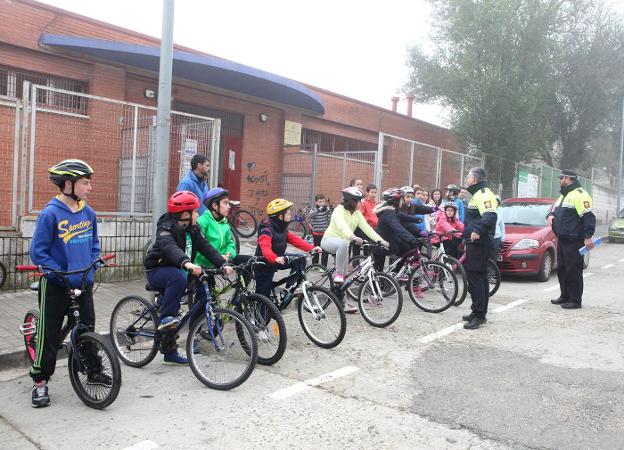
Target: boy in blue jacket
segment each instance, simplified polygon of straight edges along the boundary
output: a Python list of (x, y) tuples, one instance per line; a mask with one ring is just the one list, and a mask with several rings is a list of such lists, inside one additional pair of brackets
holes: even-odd
[[(34, 264), (63, 272), (82, 269), (98, 258), (100, 249), (97, 231), (96, 213), (84, 202), (92, 189), (90, 179), (94, 171), (86, 162), (70, 158), (48, 169), (52, 182), (59, 187), (61, 193), (49, 201), (38, 217), (30, 248), (30, 258)], [(30, 372), (34, 382), (31, 401), (33, 407), (44, 407), (50, 404), (48, 392), (48, 381), (54, 373), (59, 345), (62, 324), (71, 300), (63, 280), (53, 274), (41, 278), (38, 296), (40, 315), (37, 333), (35, 360)], [(92, 291), (94, 274), (92, 270), (87, 276), (84, 289), (81, 295), (77, 298), (81, 321), (93, 330), (95, 319)], [(95, 384), (110, 385), (112, 381), (109, 376), (103, 373), (90, 374), (88, 381)], [(68, 276), (69, 288), (81, 288), (82, 274)]]

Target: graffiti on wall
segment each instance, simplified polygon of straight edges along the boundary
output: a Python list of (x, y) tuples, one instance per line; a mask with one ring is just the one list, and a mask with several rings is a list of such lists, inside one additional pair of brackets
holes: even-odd
[(263, 216), (265, 210), (264, 206), (270, 193), (268, 188), (270, 185), (267, 169), (261, 172), (257, 170), (255, 161), (250, 161), (246, 163), (247, 175), (245, 179), (246, 183), (246, 190), (253, 204), (248, 209), (256, 216)]

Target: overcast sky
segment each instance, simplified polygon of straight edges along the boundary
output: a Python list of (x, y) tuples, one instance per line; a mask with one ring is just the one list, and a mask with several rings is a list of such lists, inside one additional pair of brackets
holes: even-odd
[[(388, 0), (380, 1), (358, 0), (317, 0), (313, 2), (297, 2), (282, 0), (253, 1), (249, 0), (206, 1), (201, 0), (176, 0), (174, 42), (208, 53), (271, 72), (379, 106), (390, 108), (390, 97), (399, 93), (407, 78), (406, 56), (408, 46), (415, 43), (426, 45), (428, 40), (430, 8), (426, 0)], [(76, 0), (43, 0), (43, 2), (74, 12), (159, 38), (161, 33), (162, 0), (114, 0), (98, 1)], [(414, 115), (420, 119), (443, 125), (443, 115), (438, 107), (423, 105), (414, 107)], [(398, 110), (405, 113), (406, 103), (402, 95)]]

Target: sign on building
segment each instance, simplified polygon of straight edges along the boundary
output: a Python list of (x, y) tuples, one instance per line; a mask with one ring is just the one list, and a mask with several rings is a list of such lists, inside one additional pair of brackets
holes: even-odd
[(286, 120), (285, 120), (284, 135), (284, 145), (301, 145), (302, 125), (303, 124)]

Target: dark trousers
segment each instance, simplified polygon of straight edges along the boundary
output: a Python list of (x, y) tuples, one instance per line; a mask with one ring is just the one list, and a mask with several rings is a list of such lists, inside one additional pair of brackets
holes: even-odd
[[(300, 270), (304, 270), (306, 262), (305, 260), (300, 260), (295, 263), (289, 263), (285, 265), (277, 264), (268, 264), (264, 266), (257, 266), (254, 271), (254, 275), (256, 283), (255, 291), (256, 293), (270, 298), (273, 287), (273, 278), (275, 273), (279, 270), (291, 268), (291, 274), (295, 271)], [(287, 288), (291, 286), (294, 282), (288, 282), (285, 287)], [(284, 256), (298, 256), (295, 254), (290, 254), (288, 253)]]
[(490, 250), (490, 256), (489, 258), (496, 262), (497, 260), (498, 253), (501, 245), (501, 238), (493, 238), (492, 243), (493, 241), (493, 246)]
[(487, 275), (487, 263), (491, 249), (488, 245), (467, 243), (466, 246), (466, 257), (465, 266), (469, 288), (472, 300), (472, 304), (471, 308), (474, 314), (481, 318), (485, 318), (487, 313), (489, 298), (489, 287)]
[(441, 241), (444, 248), (445, 253), (454, 258), (459, 259), (460, 256), (459, 245), (461, 242), (461, 240), (455, 237), (451, 238), (452, 239)]
[[(329, 254), (326, 252), (322, 252), (320, 255), (321, 264), (325, 267), (327, 267)], [(320, 246), (323, 236), (322, 234), (318, 235), (317, 234), (313, 234), (313, 242), (314, 246)], [(319, 260), (319, 255), (318, 253), (313, 255), (312, 259), (312, 263), (314, 264), (318, 264)]]
[[(196, 282), (194, 285), (195, 301), (203, 301), (206, 297), (206, 290), (203, 284), (195, 277)], [(238, 255), (230, 261), (234, 265), (238, 265), (246, 263), (253, 256), (247, 255)], [(251, 267), (247, 273), (247, 271), (243, 273), (243, 278), (247, 287), (252, 277)], [(215, 279), (211, 275), (208, 280), (209, 293), (215, 289), (216, 283)]]
[[(35, 361), (31, 369), (30, 374), (34, 381), (48, 380), (54, 374), (58, 351), (61, 343), (61, 334), (63, 321), (71, 301), (65, 287), (49, 282), (46, 278), (42, 278), (39, 287), (38, 297), (40, 314), (37, 330), (37, 344)], [(95, 323), (95, 315), (92, 292), (92, 286), (88, 286), (77, 299), (81, 322), (93, 330)]]
[(557, 272), (561, 293), (561, 298), (573, 303), (581, 303), (584, 285), (582, 274), (583, 270), (583, 257), (578, 251), (584, 244), (582, 240), (574, 241), (559, 239), (557, 250)]
[(161, 300), (161, 304), (159, 312), (161, 317), (170, 316), (174, 317), (178, 315), (181, 300), (183, 295), (187, 288), (188, 280), (188, 276), (179, 268), (171, 266), (157, 267), (146, 272), (148, 282), (154, 287), (162, 292)]

